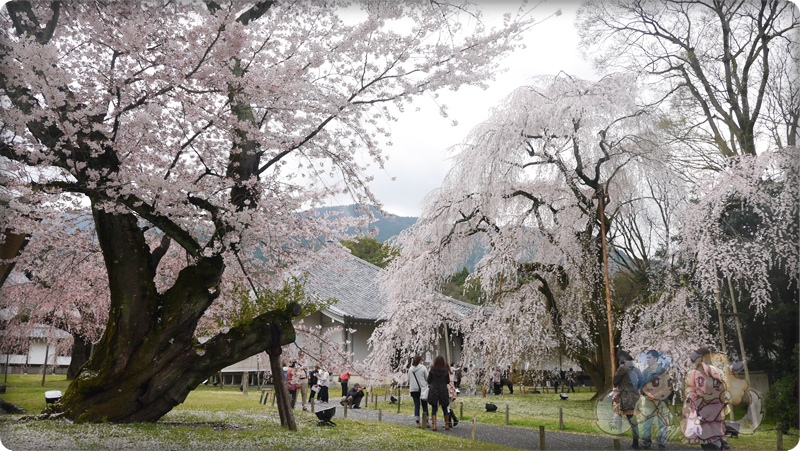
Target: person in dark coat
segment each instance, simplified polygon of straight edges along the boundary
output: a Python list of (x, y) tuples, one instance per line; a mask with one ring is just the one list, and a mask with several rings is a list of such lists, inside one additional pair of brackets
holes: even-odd
[(633, 364), (633, 359), (629, 353), (621, 350), (618, 354), (618, 367), (613, 379), (613, 385), (617, 392), (619, 407), (619, 414), (626, 417), (631, 427), (633, 442), (631, 448), (635, 449), (639, 449), (639, 433), (638, 422), (635, 415), (635, 408), (640, 396), (641, 383), (643, 378), (640, 371)]
[(449, 415), (447, 414), (450, 401), (448, 387), (450, 380), (450, 373), (449, 368), (443, 357), (440, 355), (434, 359), (433, 364), (428, 374), (427, 380), (429, 387), (428, 403), (432, 406), (432, 413), (431, 418), (433, 431), (437, 431), (437, 407), (441, 405), (445, 418), (445, 430), (450, 429), (449, 424)]

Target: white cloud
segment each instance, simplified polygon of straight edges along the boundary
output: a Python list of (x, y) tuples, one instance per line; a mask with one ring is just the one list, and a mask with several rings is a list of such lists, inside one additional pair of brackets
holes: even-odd
[[(561, 71), (581, 78), (598, 79), (589, 62), (583, 60), (578, 49), (578, 37), (573, 23), (579, 4), (575, 2), (544, 2), (534, 10), (535, 17), (545, 21), (529, 29), (524, 38), (526, 48), (520, 49), (507, 57), (502, 64), (506, 71), (499, 74), (486, 90), (474, 87), (464, 87), (454, 92), (442, 92), (436, 100), (429, 96), (418, 99), (401, 114), (397, 123), (391, 124), (393, 146), (387, 149), (390, 157), (383, 171), (376, 169), (371, 173), (376, 177), (371, 187), (387, 211), (404, 216), (419, 216), (421, 199), (429, 192), (439, 187), (450, 166), (448, 148), (461, 142), (471, 129), (487, 118), (489, 110), (515, 89), (527, 83), (532, 77), (540, 75), (554, 75)], [(515, 12), (517, 6), (508, 2), (486, 4), (483, 8), (488, 20), (500, 24), (503, 12)], [(447, 104), (449, 117), (443, 118), (439, 112), (439, 104)], [(554, 15), (557, 10), (563, 11), (560, 16)]]

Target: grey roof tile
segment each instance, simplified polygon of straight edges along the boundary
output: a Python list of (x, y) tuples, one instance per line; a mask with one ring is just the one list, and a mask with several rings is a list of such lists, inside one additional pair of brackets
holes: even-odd
[[(388, 296), (380, 287), (378, 280), (381, 268), (350, 254), (346, 254), (341, 257), (337, 254), (329, 254), (331, 258), (324, 258), (322, 263), (313, 266), (307, 269), (305, 291), (321, 299), (334, 299), (338, 301), (327, 309), (334, 315), (360, 320), (379, 321), (386, 319), (385, 311), (388, 305)], [(440, 299), (448, 303), (446, 310), (462, 317), (472, 312), (477, 306), (462, 302), (444, 295), (439, 295)]]

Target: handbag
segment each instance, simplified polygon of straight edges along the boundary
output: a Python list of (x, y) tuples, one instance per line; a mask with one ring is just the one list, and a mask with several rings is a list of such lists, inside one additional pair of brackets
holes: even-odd
[(451, 401), (455, 400), (457, 396), (456, 389), (454, 383), (451, 381), (448, 385), (448, 395)]
[[(420, 389), (420, 400), (425, 401), (427, 401), (429, 393), (429, 386)], [(417, 378), (416, 373), (416, 372), (412, 370), (412, 374), (417, 382), (419, 388), (420, 387), (421, 387)]]

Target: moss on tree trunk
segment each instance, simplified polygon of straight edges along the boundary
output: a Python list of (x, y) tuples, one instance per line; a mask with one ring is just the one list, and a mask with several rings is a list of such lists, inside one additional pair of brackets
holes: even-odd
[[(61, 402), (67, 418), (81, 422), (121, 422), (156, 421), (186, 399), (188, 393), (213, 374), (225, 367), (268, 349), (294, 342), (295, 334), (291, 319), (299, 310), (296, 303), (282, 310), (265, 313), (244, 324), (235, 327), (200, 344), (194, 336), (198, 321), (217, 296), (224, 265), (221, 257), (201, 257), (181, 271), (172, 287), (160, 294), (156, 289), (154, 281), (156, 264), (134, 215), (110, 214), (95, 207), (94, 214), (98, 237), (106, 263), (111, 291), (111, 307), (106, 329), (92, 356), (66, 390)], [(275, 325), (279, 326), (280, 334), (269, 333)]]

